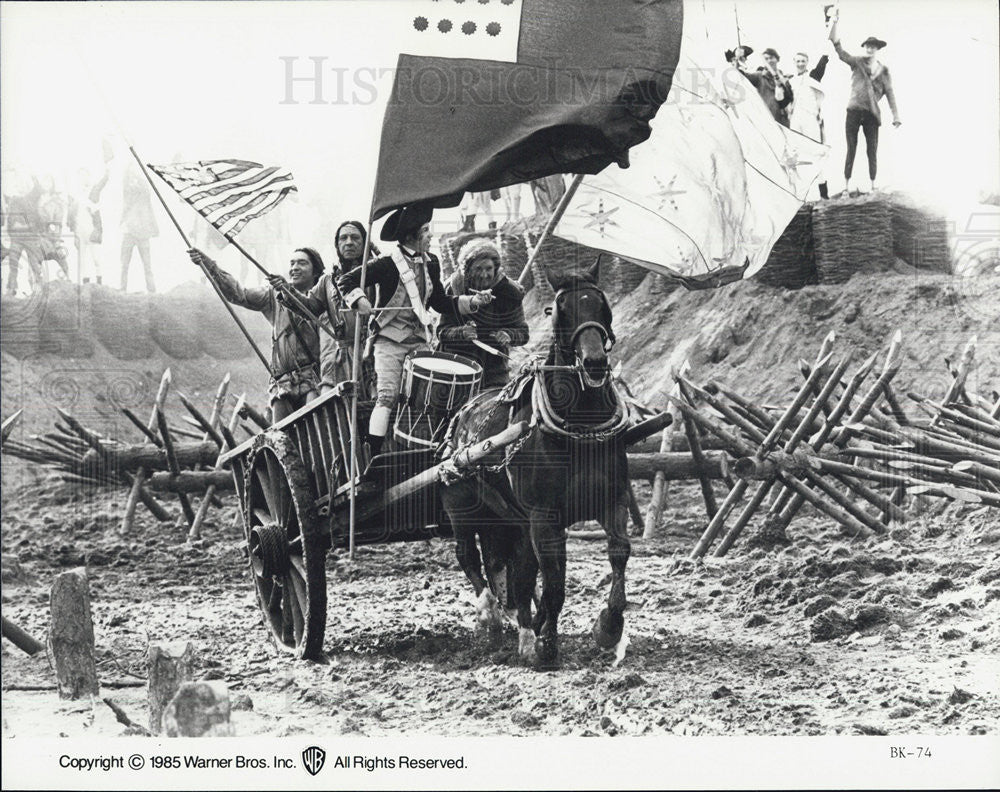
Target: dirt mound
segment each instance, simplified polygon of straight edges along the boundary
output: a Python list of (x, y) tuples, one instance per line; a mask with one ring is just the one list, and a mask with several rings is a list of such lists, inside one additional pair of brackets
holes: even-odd
[(184, 360), (196, 358), (203, 354), (199, 323), (201, 309), (198, 303), (176, 298), (175, 296), (151, 295), (149, 301), (151, 338), (164, 353), (173, 358)]
[(985, 393), (1000, 380), (1000, 277), (959, 278), (931, 272), (907, 275), (887, 272), (855, 275), (844, 284), (807, 286), (797, 291), (775, 289), (751, 280), (730, 285), (718, 291), (652, 294), (649, 281), (614, 305), (616, 328), (630, 328), (628, 333), (620, 332), (615, 357), (625, 362), (626, 379), (652, 404), (663, 404), (662, 393), (672, 386), (669, 364), (689, 357), (696, 380), (717, 379), (734, 385), (751, 397), (778, 399), (799, 386), (798, 358), (812, 360), (826, 334), (833, 330), (841, 340), (838, 349), (852, 350), (857, 361), (884, 347), (895, 329), (903, 330), (904, 360), (896, 380), (900, 393), (911, 387), (928, 394), (941, 394), (949, 381), (943, 358), (956, 359), (971, 335), (978, 334), (980, 348), (970, 384)]

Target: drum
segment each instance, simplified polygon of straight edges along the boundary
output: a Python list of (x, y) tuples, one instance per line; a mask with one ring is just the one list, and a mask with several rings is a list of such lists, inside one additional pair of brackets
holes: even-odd
[(403, 380), (401, 384), (401, 402), (394, 424), (394, 435), (401, 444), (409, 448), (430, 448), (441, 442), (449, 420), (456, 411), (479, 392), (483, 374), (482, 367), (475, 361), (459, 355), (440, 352), (422, 352), (409, 357), (404, 362)]
[(483, 369), (477, 362), (463, 356), (440, 352), (415, 354), (404, 361), (404, 372), (401, 390), (405, 403), (412, 409), (420, 411), (428, 410), (452, 412), (478, 393), (482, 381)]

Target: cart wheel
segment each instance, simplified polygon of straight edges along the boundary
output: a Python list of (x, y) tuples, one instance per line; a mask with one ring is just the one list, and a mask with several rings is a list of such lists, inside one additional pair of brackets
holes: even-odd
[(327, 545), (310, 486), (299, 454), (290, 439), (281, 432), (267, 432), (261, 436), (250, 456), (246, 476), (246, 529), (249, 562), (264, 623), (270, 629), (278, 644), (302, 658), (316, 660), (322, 657), (326, 615), (326, 598), (325, 553)]

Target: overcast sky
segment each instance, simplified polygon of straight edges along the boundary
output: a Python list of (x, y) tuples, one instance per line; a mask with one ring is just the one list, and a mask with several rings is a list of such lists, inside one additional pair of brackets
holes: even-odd
[[(98, 167), (103, 135), (129, 135), (147, 162), (236, 156), (291, 168), (300, 186), (300, 199), (276, 209), (299, 244), (311, 244), (332, 257), (332, 240), (320, 239), (339, 218), (365, 217), (371, 198), (382, 116), (402, 38), (426, 0), (303, 0), (299, 2), (173, 2), (6, 3), (2, 5), (2, 129), (0, 135), (3, 164), (68, 179), (78, 166)], [(886, 108), (880, 151), (880, 182), (957, 206), (973, 200), (983, 190), (996, 190), (1000, 175), (1000, 74), (997, 7), (993, 0), (847, 0), (841, 4), (841, 33), (848, 50), (859, 51), (862, 39), (872, 34), (889, 41), (882, 57), (892, 70), (903, 126), (892, 130)], [(753, 66), (766, 46), (777, 48), (789, 73), (794, 52), (801, 49), (816, 58), (827, 49), (821, 1), (692, 0), (709, 56), (722, 68), (722, 51), (736, 43), (738, 13), (741, 40), (754, 46)], [(834, 59), (825, 78), (827, 130), (832, 139), (831, 187), (842, 189), (843, 115), (850, 69)], [(158, 275), (166, 286), (186, 278), (182, 245), (164, 218), (156, 250)], [(289, 99), (287, 68), (302, 77), (313, 73), (315, 58), (323, 59), (322, 103), (315, 103), (314, 85), (296, 83)], [(107, 210), (113, 216), (121, 187), (110, 187)]]

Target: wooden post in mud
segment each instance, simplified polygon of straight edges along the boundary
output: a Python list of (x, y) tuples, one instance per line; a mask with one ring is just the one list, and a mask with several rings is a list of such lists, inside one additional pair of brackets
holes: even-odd
[[(140, 496), (140, 489), (146, 477), (146, 471), (141, 468), (136, 472), (126, 504), (120, 531), (124, 534), (130, 533), (134, 528), (135, 509)], [(168, 367), (163, 373), (155, 400), (150, 419), (147, 423), (147, 428), (151, 431), (155, 430), (157, 409), (162, 409), (171, 381), (171, 372)]]
[(85, 696), (95, 697), (99, 695), (99, 685), (94, 654), (94, 634), (87, 575), (83, 567), (60, 573), (52, 586), (50, 598), (50, 624), (48, 642), (56, 673), (59, 696), (65, 699), (78, 699)]
[[(156, 413), (160, 436), (163, 441), (170, 472), (176, 476), (182, 472), (176, 455), (170, 430), (167, 424), (164, 412), (161, 408), (157, 408)], [(176, 493), (182, 508), (183, 515), (189, 526), (193, 523), (195, 514), (186, 493)]]
[(150, 644), (147, 655), (148, 689), (148, 699), (150, 711), (150, 731), (154, 734), (160, 734), (162, 727), (162, 719), (164, 711), (183, 683), (187, 682), (191, 676), (195, 653), (193, 644), (189, 642), (176, 642), (160, 644)]

